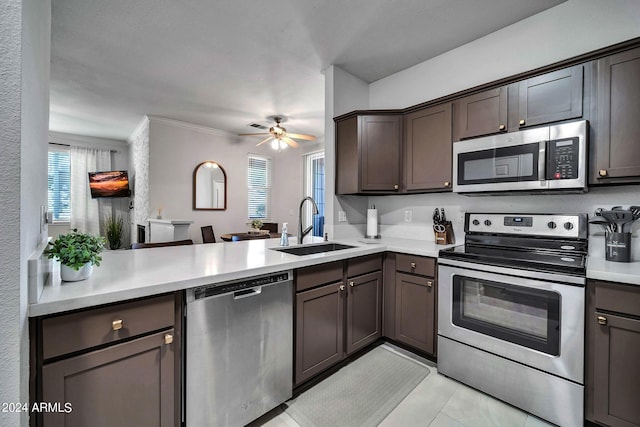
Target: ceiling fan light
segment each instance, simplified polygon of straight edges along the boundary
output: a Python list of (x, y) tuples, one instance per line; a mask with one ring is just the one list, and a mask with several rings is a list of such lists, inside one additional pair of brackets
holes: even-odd
[(280, 145), (280, 141), (278, 139), (274, 139), (271, 143), (271, 148), (275, 150), (279, 150), (278, 149)]

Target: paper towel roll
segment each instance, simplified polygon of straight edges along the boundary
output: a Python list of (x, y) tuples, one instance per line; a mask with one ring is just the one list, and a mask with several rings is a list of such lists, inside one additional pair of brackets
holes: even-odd
[(373, 238), (378, 236), (378, 222), (377, 209), (373, 208), (367, 209), (367, 227), (366, 238)]

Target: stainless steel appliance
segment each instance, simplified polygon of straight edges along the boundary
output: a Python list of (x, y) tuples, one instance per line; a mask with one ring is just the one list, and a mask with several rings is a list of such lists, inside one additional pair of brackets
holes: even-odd
[(460, 141), (453, 144), (453, 192), (474, 194), (521, 191), (534, 192), (555, 191), (562, 190), (566, 192), (587, 192), (586, 174), (588, 121), (574, 122)]
[(282, 272), (229, 283), (198, 287), (187, 291), (186, 300), (186, 387), (185, 398), (187, 426), (242, 426), (257, 418), (290, 398), (292, 394), (293, 350), (292, 272)]
[(584, 329), (587, 235), (587, 214), (560, 215), (546, 214), (499, 214), (465, 213), (465, 245), (440, 251), (438, 271), (439, 283), (438, 308), (438, 371), (549, 421), (565, 427), (583, 426), (584, 362)]

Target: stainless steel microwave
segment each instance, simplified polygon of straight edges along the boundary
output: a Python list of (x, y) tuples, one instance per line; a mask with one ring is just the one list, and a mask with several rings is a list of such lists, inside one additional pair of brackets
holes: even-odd
[(453, 144), (453, 192), (474, 195), (519, 191), (530, 192), (558, 191), (563, 192), (587, 192), (587, 147), (588, 121), (579, 121), (460, 141)]

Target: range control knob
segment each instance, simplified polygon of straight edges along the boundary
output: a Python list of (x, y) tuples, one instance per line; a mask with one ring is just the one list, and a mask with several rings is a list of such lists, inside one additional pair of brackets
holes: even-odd
[(574, 226), (573, 225), (571, 222), (567, 222), (564, 224), (564, 228), (567, 230), (572, 230)]
[(547, 223), (547, 225), (549, 229), (555, 229), (557, 226), (555, 222), (553, 221), (551, 221)]
[(488, 220), (488, 219), (484, 221), (484, 225), (487, 226), (491, 226), (491, 224), (492, 224), (490, 220)]
[(478, 226), (480, 223), (481, 222), (477, 219), (474, 219), (472, 222), (473, 225)]

